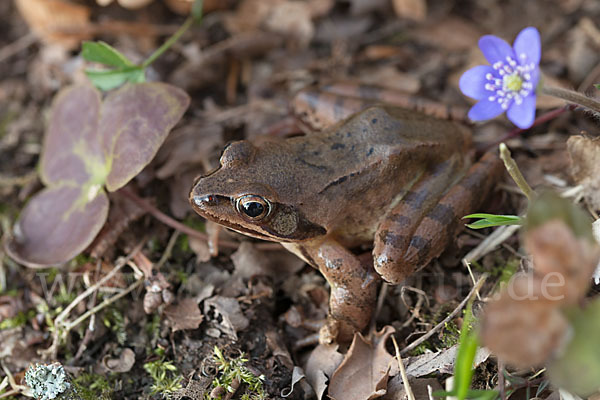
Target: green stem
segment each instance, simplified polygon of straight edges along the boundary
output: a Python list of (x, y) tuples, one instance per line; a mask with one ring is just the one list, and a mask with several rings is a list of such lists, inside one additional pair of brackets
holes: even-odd
[(581, 93), (571, 90), (558, 87), (553, 87), (543, 86), (541, 89), (541, 93), (549, 95), (555, 97), (560, 98), (568, 102), (576, 104), (585, 107), (594, 112), (600, 114), (600, 102)]
[(504, 163), (505, 167), (512, 178), (517, 185), (526, 196), (530, 202), (534, 199), (535, 193), (526, 181), (519, 169), (514, 159), (512, 159), (510, 151), (504, 143), (499, 144), (500, 157)]
[(145, 60), (140, 66), (144, 69), (150, 65), (159, 57), (179, 39), (192, 25), (196, 19), (190, 15), (186, 20), (182, 26), (166, 41)]

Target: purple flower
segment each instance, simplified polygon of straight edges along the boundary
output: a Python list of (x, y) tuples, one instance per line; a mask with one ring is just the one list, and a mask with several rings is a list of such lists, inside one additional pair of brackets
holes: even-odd
[(535, 117), (536, 99), (536, 89), (539, 78), (539, 64), (541, 56), (541, 42), (538, 30), (533, 27), (527, 27), (519, 33), (512, 48), (506, 41), (492, 35), (486, 35), (480, 38), (479, 43), (480, 49), (491, 66), (483, 65), (475, 67), (467, 71), (461, 76), (459, 84), (461, 91), (466, 95), (479, 101), (469, 110), (468, 117), (474, 121), (490, 120), (506, 111), (508, 119), (521, 129), (529, 128), (533, 123)]

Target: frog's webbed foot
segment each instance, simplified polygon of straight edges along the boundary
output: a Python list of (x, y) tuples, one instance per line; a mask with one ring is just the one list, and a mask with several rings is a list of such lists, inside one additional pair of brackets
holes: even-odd
[(352, 253), (335, 241), (327, 240), (320, 245), (316, 250), (310, 252), (310, 256), (330, 285), (330, 291), (329, 312), (326, 324), (320, 329), (320, 343), (330, 343), (336, 341), (347, 342), (351, 340), (355, 332), (363, 330), (369, 323), (376, 303), (378, 278), (370, 263), (363, 263)]
[(380, 226), (376, 234), (373, 253), (375, 269), (385, 281), (394, 284), (402, 282), (417, 269), (426, 265), (434, 258), (440, 255), (462, 226), (460, 218), (475, 211), (482, 203), (502, 172), (502, 164), (497, 155), (493, 153), (486, 153), (482, 159), (471, 167), (463, 179), (450, 189), (441, 199), (422, 216), (425, 195), (423, 191), (410, 192), (407, 199), (394, 208), (388, 217)]

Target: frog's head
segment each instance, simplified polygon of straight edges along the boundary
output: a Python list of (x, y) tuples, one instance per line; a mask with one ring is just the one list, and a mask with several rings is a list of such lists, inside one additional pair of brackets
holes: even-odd
[(247, 141), (236, 141), (226, 146), (220, 158), (220, 167), (208, 174), (197, 179), (190, 193), (189, 199), (194, 210), (203, 217), (236, 231), (250, 236), (272, 241), (295, 242), (326, 234), (324, 227), (310, 221), (299, 207), (290, 201), (290, 193), (298, 193), (298, 183), (293, 171), (286, 160), (289, 155), (278, 143), (268, 143), (259, 149)]

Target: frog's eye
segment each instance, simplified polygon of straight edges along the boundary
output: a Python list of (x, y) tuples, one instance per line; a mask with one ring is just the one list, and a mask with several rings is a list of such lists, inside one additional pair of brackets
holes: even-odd
[(260, 196), (256, 195), (246, 195), (241, 197), (236, 200), (236, 206), (237, 212), (241, 214), (247, 218), (253, 221), (257, 221), (262, 219), (266, 217), (271, 211), (271, 205), (269, 201)]

